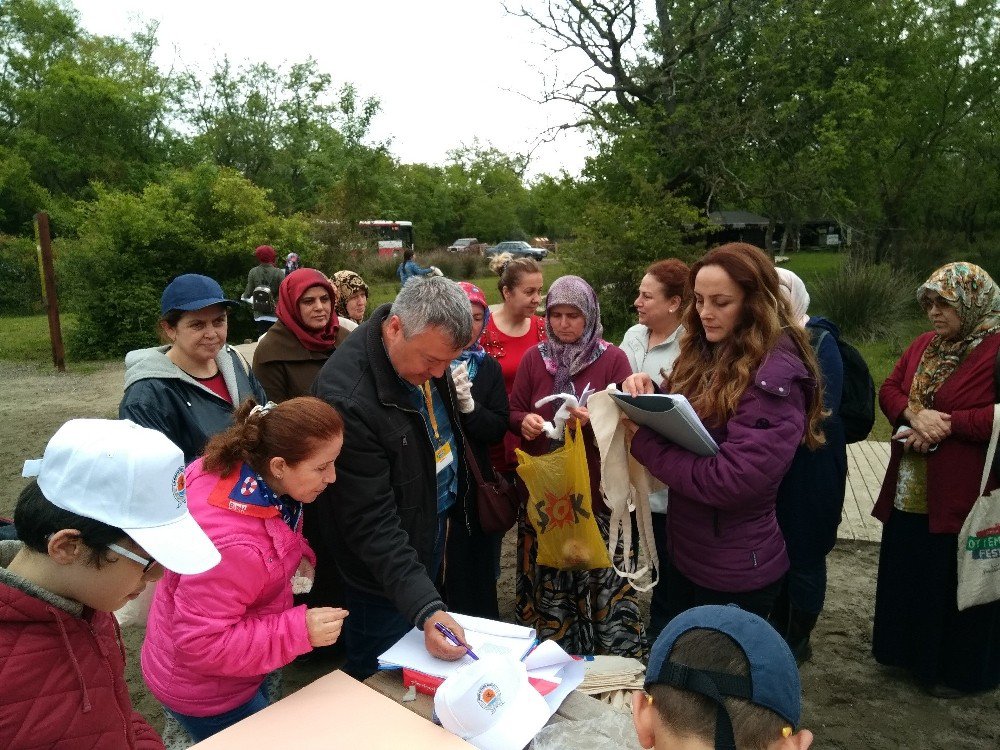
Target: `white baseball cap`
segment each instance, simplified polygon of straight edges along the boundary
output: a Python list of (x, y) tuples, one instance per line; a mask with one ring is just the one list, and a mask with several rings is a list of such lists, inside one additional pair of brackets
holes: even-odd
[(435, 711), (443, 727), (481, 750), (520, 750), (528, 744), (549, 719), (552, 713), (544, 698), (530, 685), (525, 665), (513, 657), (484, 655), (477, 661), (467, 664), (445, 680), (436, 692), (434, 701)]
[(197, 574), (209, 570), (221, 560), (219, 552), (188, 511), (186, 501), (183, 452), (161, 433), (126, 420), (76, 419), (63, 424), (48, 442), (42, 459), (25, 461), (22, 476), (37, 477), (38, 485), (46, 499), (59, 508), (121, 529), (164, 567), (179, 574)]

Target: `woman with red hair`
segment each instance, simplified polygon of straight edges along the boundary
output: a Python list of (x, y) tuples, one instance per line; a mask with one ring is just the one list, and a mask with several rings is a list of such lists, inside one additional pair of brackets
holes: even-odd
[[(791, 307), (781, 292), (773, 263), (760, 249), (744, 243), (730, 243), (711, 250), (690, 268), (695, 303), (686, 310), (680, 354), (666, 384), (666, 391), (685, 395), (719, 446), (717, 455), (700, 456), (643, 427), (636, 432), (631, 442), (631, 454), (671, 489), (667, 513), (667, 559), (661, 561), (667, 620), (696, 605), (732, 603), (767, 618), (790, 564), (775, 512), (778, 488), (801, 443), (815, 449), (824, 442), (817, 361), (805, 333), (792, 317)], [(650, 375), (639, 372), (624, 383), (630, 393), (656, 391)]]

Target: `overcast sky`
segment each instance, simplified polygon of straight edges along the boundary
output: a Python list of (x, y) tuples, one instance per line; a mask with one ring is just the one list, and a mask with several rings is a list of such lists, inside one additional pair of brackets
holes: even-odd
[[(536, 103), (543, 91), (543, 74), (552, 76), (557, 64), (566, 70), (569, 59), (553, 58), (540, 37), (525, 20), (506, 15), (500, 0), (363, 0), (357, 1), (253, 0), (71, 0), (86, 31), (102, 35), (125, 35), (141, 26), (142, 19), (159, 21), (157, 62), (163, 68), (195, 68), (208, 73), (214, 61), (227, 54), (233, 62), (260, 61), (277, 66), (302, 61), (311, 55), (336, 83), (353, 82), (363, 96), (375, 96), (382, 104), (372, 134), (379, 140), (391, 140), (391, 151), (404, 162), (444, 163), (448, 150), (475, 140), (508, 153), (526, 153), (534, 147), (547, 127), (572, 120), (575, 112), (567, 106)], [(584, 136), (576, 131), (560, 134), (553, 143), (536, 146), (529, 172), (555, 174), (561, 169), (577, 174), (589, 149)]]

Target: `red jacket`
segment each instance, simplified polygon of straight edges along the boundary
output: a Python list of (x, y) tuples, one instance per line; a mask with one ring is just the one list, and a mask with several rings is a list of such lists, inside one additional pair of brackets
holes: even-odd
[[(951, 435), (940, 443), (936, 451), (927, 455), (927, 495), (930, 533), (958, 533), (977, 498), (993, 419), (993, 405), (997, 395), (994, 384), (994, 365), (1000, 343), (1000, 335), (992, 335), (983, 340), (942, 384), (935, 396), (935, 409), (951, 415)], [(879, 398), (882, 410), (894, 428), (903, 424), (902, 413), (907, 407), (910, 388), (919, 360), (935, 333), (929, 332), (918, 337), (902, 356), (880, 389)], [(892, 512), (902, 451), (899, 441), (893, 441), (886, 475), (872, 515), (884, 523)], [(998, 487), (997, 477), (990, 477), (986, 490)]]
[[(534, 405), (540, 398), (551, 395), (555, 377), (547, 371), (537, 345), (525, 354), (519, 366), (510, 397), (509, 428), (519, 436), (522, 422), (529, 413), (536, 413), (551, 422), (562, 401), (550, 402), (539, 407)], [(611, 383), (620, 383), (633, 373), (625, 353), (616, 346), (610, 345), (599, 358), (572, 377), (575, 393), (581, 393), (588, 384), (595, 391), (603, 390)], [(595, 512), (609, 514), (600, 489), (600, 456), (592, 427), (589, 423), (584, 427), (585, 445), (590, 476), (592, 501)], [(520, 448), (527, 454), (537, 456), (549, 453), (552, 449), (552, 441), (543, 433), (532, 441), (522, 440)]]
[(77, 616), (70, 611), (79, 605), (37, 588), (5, 569), (21, 543), (3, 541), (0, 545), (0, 747), (9, 750), (33, 748), (61, 748), (66, 750), (119, 749), (163, 750), (164, 744), (143, 717), (132, 708), (125, 678), (125, 654), (117, 623), (112, 614), (84, 608)]

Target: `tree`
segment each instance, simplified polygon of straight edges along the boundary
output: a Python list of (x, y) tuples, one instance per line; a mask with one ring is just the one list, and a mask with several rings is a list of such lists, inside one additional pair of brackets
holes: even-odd
[(153, 345), (161, 291), (174, 276), (190, 272), (206, 274), (220, 281), (230, 296), (240, 296), (255, 245), (266, 244), (307, 255), (314, 248), (309, 236), (310, 225), (303, 217), (278, 217), (264, 191), (233, 170), (205, 164), (190, 170), (175, 170), (137, 194), (96, 186), (97, 200), (79, 204), (78, 237), (60, 241), (59, 277), (67, 288), (71, 309), (77, 313), (78, 324), (69, 345), (78, 356), (120, 356), (130, 349)]
[(316, 61), (310, 58), (283, 71), (261, 62), (235, 68), (227, 58), (220, 61), (206, 83), (189, 73), (186, 78), (189, 93), (185, 111), (195, 126), (194, 153), (223, 166), (233, 168), (257, 184), (271, 191), (271, 197), (282, 212), (311, 210), (324, 202), (338, 205), (335, 213), (345, 210), (342, 198), (349, 194), (353, 200), (366, 187), (365, 176), (370, 168), (385, 156), (382, 145), (368, 146), (365, 142), (379, 103), (374, 99), (360, 100), (354, 87), (347, 83), (335, 92), (330, 75), (319, 71)]
[(0, 6), (0, 144), (30, 163), (33, 181), (53, 194), (84, 195), (92, 180), (136, 190), (158, 173), (168, 155), (173, 135), (168, 125), (175, 89), (171, 79), (160, 74), (150, 58), (157, 42), (155, 24), (125, 39), (89, 35), (79, 28), (76, 14), (51, 0), (8, 0)]
[(862, 0), (812, 0), (741, 3), (730, 0), (656, 0), (651, 17), (644, 18), (639, 0), (608, 0), (598, 4), (575, 0), (552, 0), (544, 13), (516, 11), (552, 38), (558, 55), (580, 62), (575, 74), (551, 84), (544, 97), (578, 104), (580, 117), (565, 127), (587, 127), (607, 154), (622, 140), (644, 142), (642, 169), (647, 178), (707, 211), (715, 207), (755, 208), (786, 222), (831, 215), (854, 227), (877, 257), (902, 261), (895, 239), (905, 230), (924, 229), (944, 191), (955, 197), (966, 189), (958, 180), (945, 187), (941, 176), (966, 172), (954, 169), (967, 123), (995, 124), (1000, 14), (996, 0), (904, 0), (887, 4)]

